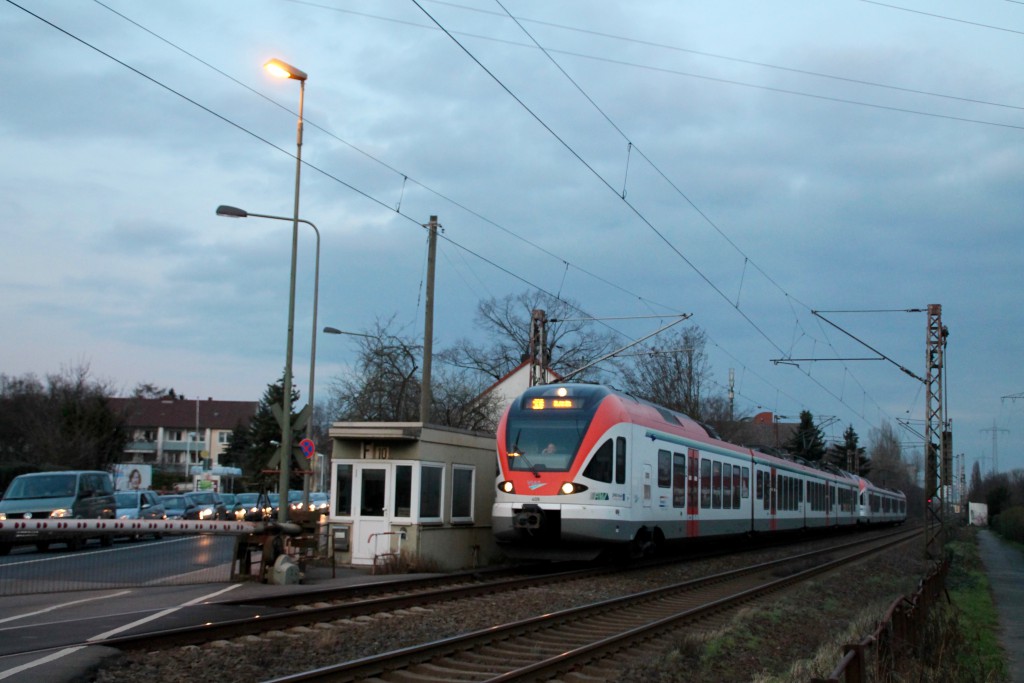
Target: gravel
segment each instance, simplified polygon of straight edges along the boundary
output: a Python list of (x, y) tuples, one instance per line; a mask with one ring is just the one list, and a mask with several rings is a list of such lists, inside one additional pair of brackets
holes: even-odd
[[(142, 680), (190, 683), (221, 682), (245, 683), (271, 679), (485, 628), (508, 621), (543, 614), (643, 590), (666, 583), (680, 581), (786, 555), (793, 555), (820, 546), (828, 541), (816, 541), (738, 555), (561, 584), (534, 587), (513, 592), (326, 623), (280, 632), (149, 653), (125, 653), (106, 660), (91, 680), (101, 683), (135, 683)], [(777, 631), (784, 629), (786, 624), (775, 624)], [(776, 632), (781, 641), (784, 633)]]

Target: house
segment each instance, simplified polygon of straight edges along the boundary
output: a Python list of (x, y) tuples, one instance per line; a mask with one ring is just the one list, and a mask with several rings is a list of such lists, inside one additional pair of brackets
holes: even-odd
[[(533, 371), (533, 362), (527, 357), (521, 364), (504, 375), (482, 393), (481, 397), (495, 396), (499, 417), (506, 408), (519, 396), (531, 386), (531, 375)], [(544, 368), (545, 378), (545, 384), (557, 383), (562, 380), (562, 376), (548, 368)]]
[(210, 470), (220, 466), (220, 455), (228, 448), (233, 430), (240, 425), (247, 425), (257, 411), (258, 401), (225, 401), (209, 398), (205, 400), (165, 397), (156, 399), (142, 398), (114, 398), (110, 400), (111, 409), (125, 417), (129, 438), (123, 462), (149, 464), (156, 468), (188, 474), (190, 466), (202, 465), (204, 469)]

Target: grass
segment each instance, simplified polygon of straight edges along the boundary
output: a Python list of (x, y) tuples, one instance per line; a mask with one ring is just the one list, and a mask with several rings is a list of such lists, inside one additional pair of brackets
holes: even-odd
[(1008, 669), (1005, 655), (998, 641), (998, 616), (992, 597), (988, 580), (978, 554), (974, 529), (962, 532), (959, 539), (949, 544), (948, 549), (952, 555), (951, 573), (947, 580), (947, 589), (952, 603), (956, 608), (961, 644), (955, 662), (969, 681), (1008, 681)]
[[(893, 555), (863, 567), (851, 569), (782, 594), (768, 603), (754, 603), (711, 632), (698, 627), (674, 638), (660, 659), (627, 665), (620, 680), (666, 683), (726, 681), (752, 681), (756, 683), (787, 683), (828, 677), (843, 657), (843, 647), (872, 633), (890, 605), (900, 596), (914, 593), (927, 567), (913, 555)], [(944, 594), (931, 609), (918, 649), (899, 654), (897, 670), (884, 680), (888, 683), (943, 681), (962, 683), (1002, 683), (1008, 680), (1006, 659), (997, 639), (998, 619), (972, 532), (964, 530), (949, 547), (952, 559)], [(873, 663), (869, 667), (869, 680), (876, 680)]]

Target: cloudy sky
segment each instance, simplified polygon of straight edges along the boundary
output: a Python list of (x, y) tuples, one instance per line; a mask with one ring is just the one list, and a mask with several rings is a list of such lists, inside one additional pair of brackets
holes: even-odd
[[(173, 2), (0, 0), (0, 231), (0, 373), (44, 375), (83, 365), (127, 394), (140, 381), (171, 387), (188, 396), (255, 401), (283, 369), (291, 231), (287, 221), (217, 218), (220, 203), (276, 216), (292, 216), (299, 84), (267, 76), (260, 65), (275, 56), (308, 72), (300, 214), (322, 233), (319, 324), (365, 332), (384, 319), (405, 336), (422, 335), (427, 221), (436, 214), (444, 230), (438, 253), (435, 347), (480, 335), (472, 322), (478, 300), (537, 289), (574, 300), (592, 317), (625, 319), (606, 322), (626, 343), (655, 329), (679, 312), (706, 331), (717, 391), (734, 371), (737, 410), (795, 416), (810, 409), (836, 438), (851, 423), (866, 443), (871, 429), (890, 421), (910, 448), (918, 445), (926, 401), (924, 377), (928, 304), (939, 304), (949, 333), (945, 387), (957, 453), (989, 470), (996, 435), (1000, 470), (1024, 466), (1024, 397), (1024, 358), (1021, 272), (1024, 256), (1024, 3), (1015, 1), (834, 0), (744, 1), (335, 0), (177, 0)], [(311, 228), (300, 224), (294, 382), (304, 393), (308, 382), (315, 244)], [(355, 338), (321, 335), (317, 342), (317, 394), (356, 356)]]

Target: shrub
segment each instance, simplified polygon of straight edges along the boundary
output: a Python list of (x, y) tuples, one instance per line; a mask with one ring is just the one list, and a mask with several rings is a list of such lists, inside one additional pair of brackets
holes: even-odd
[(1004, 510), (992, 520), (992, 525), (996, 532), (1009, 540), (1024, 543), (1024, 506), (1014, 506)]

